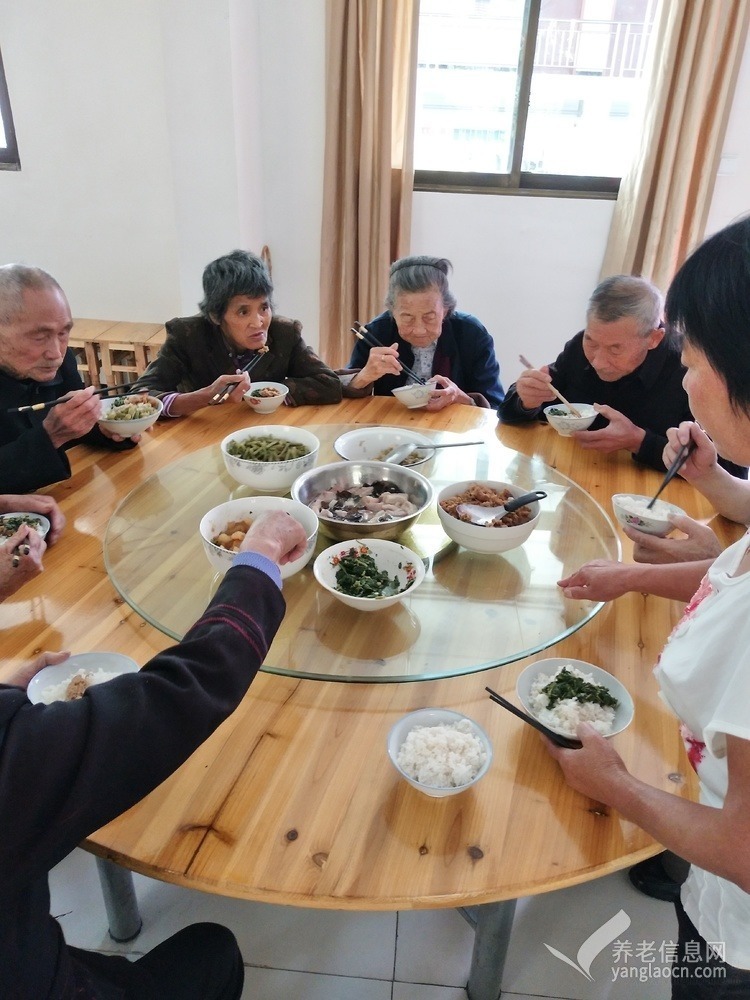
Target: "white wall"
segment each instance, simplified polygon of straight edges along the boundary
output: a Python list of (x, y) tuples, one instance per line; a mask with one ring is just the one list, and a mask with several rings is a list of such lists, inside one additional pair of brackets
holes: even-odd
[[(67, 289), (75, 315), (158, 321), (193, 311), (201, 293), (200, 276), (204, 263), (237, 246), (271, 248), (278, 310), (302, 320), (310, 343), (318, 345), (318, 284), (324, 132), (324, 46), (325, 0), (28, 0), (0, 4), (0, 39), (10, 88), (23, 171), (0, 171), (0, 259), (33, 262), (48, 268)], [(517, 377), (519, 349), (539, 364), (551, 359), (564, 339), (581, 326), (586, 300), (597, 280), (613, 206), (611, 201), (455, 194), (415, 194), (412, 251), (447, 255), (455, 265), (453, 284), (460, 306), (478, 315), (496, 337), (505, 383)], [(750, 135), (742, 116), (750, 98), (750, 57), (746, 55), (730, 120), (723, 166), (709, 220), (710, 231), (750, 209)]]

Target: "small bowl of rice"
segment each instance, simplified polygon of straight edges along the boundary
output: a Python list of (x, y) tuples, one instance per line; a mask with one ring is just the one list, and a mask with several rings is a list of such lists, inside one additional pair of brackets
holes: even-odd
[(624, 730), (633, 719), (634, 705), (630, 694), (616, 677), (599, 667), (585, 661), (566, 658), (548, 658), (537, 661), (524, 669), (517, 680), (517, 695), (526, 711), (552, 730), (564, 736), (575, 738), (578, 724), (583, 721), (591, 724), (602, 736), (611, 737)]
[(613, 509), (616, 517), (620, 524), (631, 527), (645, 533), (662, 537), (667, 535), (675, 527), (669, 517), (685, 514), (683, 510), (675, 505), (658, 499), (654, 501), (653, 506), (648, 508), (653, 497), (629, 494), (614, 494), (612, 498)]
[(27, 687), (27, 696), (33, 704), (51, 704), (56, 701), (67, 701), (76, 700), (82, 696), (88, 688), (111, 680), (125, 673), (133, 673), (139, 671), (139, 665), (131, 658), (123, 654), (107, 652), (92, 652), (72, 655), (61, 663), (45, 667), (33, 676)]
[(576, 432), (588, 429), (597, 417), (597, 413), (592, 404), (578, 403), (571, 404), (578, 412), (580, 416), (573, 414), (568, 406), (558, 402), (544, 408), (543, 413), (549, 424), (562, 436), (569, 436)]
[(401, 719), (390, 729), (387, 741), (388, 755), (395, 769), (414, 788), (430, 797), (443, 797), (458, 794), (475, 785), (487, 772), (492, 761), (492, 745), (485, 731), (475, 721), (460, 713), (446, 709), (426, 708), (412, 712)]

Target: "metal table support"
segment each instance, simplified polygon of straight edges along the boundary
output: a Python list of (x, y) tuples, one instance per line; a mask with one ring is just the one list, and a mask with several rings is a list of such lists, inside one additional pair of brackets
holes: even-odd
[(120, 942), (130, 941), (140, 933), (142, 922), (135, 892), (132, 874), (129, 870), (121, 867), (113, 862), (97, 857), (96, 861), (109, 927), (109, 933), (113, 940)]
[(503, 971), (511, 934), (516, 905), (516, 899), (465, 908), (458, 910), (475, 930), (475, 936), (469, 980), (467, 986), (467, 993), (469, 1000), (496, 1000), (500, 998)]

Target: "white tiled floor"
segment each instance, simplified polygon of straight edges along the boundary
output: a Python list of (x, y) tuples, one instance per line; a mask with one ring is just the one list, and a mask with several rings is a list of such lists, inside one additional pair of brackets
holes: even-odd
[[(129, 945), (117, 945), (108, 937), (104, 909), (93, 857), (79, 850), (70, 855), (51, 873), (52, 911), (60, 919), (68, 942), (84, 948), (138, 955), (186, 924), (208, 919), (228, 925), (238, 937), (246, 965), (245, 1000), (465, 1000), (474, 932), (456, 910), (367, 913), (315, 911), (225, 899), (175, 887), (136, 876), (136, 888), (145, 927), (139, 937)], [(671, 994), (667, 980), (658, 975), (666, 967), (658, 949), (676, 938), (676, 925), (672, 905), (644, 897), (631, 887), (624, 872), (585, 885), (519, 901), (502, 986), (504, 998), (544, 997), (559, 1000), (664, 1000)], [(591, 981), (547, 950), (545, 942), (575, 962), (585, 939), (622, 909), (632, 921), (618, 939), (631, 945), (632, 957), (616, 961), (610, 944), (590, 962)], [(640, 977), (614, 980), (613, 968), (623, 971), (626, 964)]]

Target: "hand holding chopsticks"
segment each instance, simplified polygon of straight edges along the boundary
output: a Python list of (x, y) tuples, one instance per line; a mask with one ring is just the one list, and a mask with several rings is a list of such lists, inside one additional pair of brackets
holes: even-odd
[(655, 501), (670, 481), (681, 469), (697, 446), (697, 442), (692, 438), (688, 443), (681, 446), (665, 475), (657, 491), (646, 507), (647, 510), (653, 508)]
[[(351, 332), (370, 347), (382, 348), (388, 346), (383, 344), (362, 324), (358, 322), (351, 328)], [(426, 381), (419, 376), (408, 367), (398, 358), (398, 363), (402, 371), (416, 383), (422, 385), (427, 385)]]
[[(570, 403), (556, 387), (551, 382), (548, 389), (566, 406), (567, 406), (571, 414), (576, 417), (581, 417), (582, 415), (580, 411)], [(523, 355), (519, 355), (520, 362), (524, 365), (527, 370), (536, 370), (532, 364)]]
[[(71, 395), (67, 395), (50, 401), (36, 403), (8, 409), (6, 413), (18, 413), (36, 411), (46, 411), (59, 404), (64, 403), (69, 401)], [(106, 399), (111, 395), (115, 396), (121, 393), (132, 389), (137, 383), (126, 384), (103, 387), (94, 391), (91, 395), (100, 395)]]
[[(234, 390), (239, 383), (238, 380), (225, 385), (222, 389), (218, 390), (210, 400), (209, 405), (214, 405), (223, 403)], [(268, 348), (262, 348), (256, 352), (244, 366), (238, 370), (241, 373), (250, 373), (253, 369), (260, 361), (266, 352), (268, 354)]]

